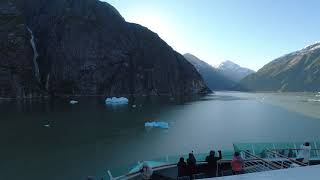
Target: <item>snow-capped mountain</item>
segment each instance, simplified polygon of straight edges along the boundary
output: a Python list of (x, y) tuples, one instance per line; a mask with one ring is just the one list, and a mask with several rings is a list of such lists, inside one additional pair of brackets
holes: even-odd
[(228, 60), (223, 62), (217, 67), (218, 72), (220, 73), (229, 79), (235, 82), (238, 82), (245, 77), (253, 73), (254, 73), (254, 71), (250, 69), (242, 67), (237, 64), (236, 64), (233, 62)]
[(320, 88), (320, 43), (318, 42), (304, 48), (285, 55), (278, 58), (274, 60), (267, 64), (256, 73), (250, 75), (243, 79), (240, 83), (240, 90), (261, 91), (285, 91), (302, 92), (307, 91), (314, 92), (318, 92)]
[(318, 49), (320, 49), (320, 42), (316, 42), (312, 44), (307, 46), (304, 48), (298, 51), (295, 52), (299, 54), (300, 53), (308, 53), (314, 51)]
[(187, 53), (188, 54), (184, 54), (185, 59), (189, 61), (197, 70), (203, 78), (203, 79), (208, 87), (212, 90), (232, 90), (233, 86), (234, 88), (235, 83), (224, 76), (220, 73), (219, 73), (217, 69), (205, 62), (201, 60), (195, 56), (191, 54)]

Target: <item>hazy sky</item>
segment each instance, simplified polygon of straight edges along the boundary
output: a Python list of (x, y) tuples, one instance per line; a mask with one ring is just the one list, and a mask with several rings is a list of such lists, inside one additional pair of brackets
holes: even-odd
[(213, 65), (217, 64), (225, 60), (231, 60), (238, 64), (252, 69), (257, 70), (270, 61), (289, 52), (294, 51), (320, 40), (320, 0), (105, 0), (118, 9), (122, 16), (129, 22), (134, 22), (147, 27), (156, 33), (177, 51), (183, 54), (188, 52)]

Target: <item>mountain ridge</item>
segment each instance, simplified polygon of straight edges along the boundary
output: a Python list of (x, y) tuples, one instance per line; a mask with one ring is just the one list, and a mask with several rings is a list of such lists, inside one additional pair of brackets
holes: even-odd
[(229, 60), (225, 60), (227, 61), (222, 62), (217, 68), (219, 72), (229, 79), (235, 82), (239, 82), (241, 80), (245, 77), (255, 72), (255, 71), (252, 70), (248, 68), (242, 67), (239, 65)]
[[(208, 90), (196, 69), (180, 54), (175, 51), (155, 33), (140, 25), (126, 22), (117, 10), (108, 3), (95, 0), (59, 0), (55, 1), (45, 0), (35, 0), (31, 3), (23, 0), (10, 0), (0, 3), (1, 16), (4, 17), (8, 9), (18, 9), (19, 19), (23, 19), (23, 24), (14, 24), (13, 19), (9, 20), (7, 31), (0, 33), (3, 43), (1, 47), (13, 49), (11, 56), (0, 62), (0, 67), (9, 66), (13, 68), (11, 69), (1, 69), (2, 78), (0, 78), (0, 97), (11, 98), (18, 98), (69, 95), (101, 95), (108, 96), (159, 95), (163, 94), (172, 95), (186, 95), (204, 93)], [(19, 44), (25, 52), (21, 51), (21, 56), (13, 60), (14, 56), (19, 54), (6, 38), (11, 34), (15, 39), (18, 35), (13, 32), (16, 25), (20, 25), (24, 34), (24, 41)], [(33, 51), (30, 43), (31, 35), (27, 32), (27, 27), (31, 30), (38, 53), (37, 61), (39, 68), (40, 80), (38, 84), (35, 75), (36, 68), (32, 65)], [(17, 69), (17, 64), (22, 62), (23, 57), (28, 64), (27, 68), (31, 70), (25, 74), (19, 71), (14, 73), (12, 69)], [(17, 78), (9, 80), (13, 75)]]
[(212, 90), (232, 90), (232, 89), (235, 84), (236, 83), (232, 81), (220, 74), (217, 69), (214, 68), (214, 67), (202, 60), (201, 60), (194, 55), (189, 53), (184, 54), (184, 56), (197, 70), (200, 73), (208, 87)]
[(239, 87), (241, 89), (252, 91), (291, 91), (295, 92), (300, 91), (320, 91), (320, 43), (317, 42), (299, 50), (284, 55), (270, 62), (264, 66), (256, 73), (250, 75), (241, 81)]

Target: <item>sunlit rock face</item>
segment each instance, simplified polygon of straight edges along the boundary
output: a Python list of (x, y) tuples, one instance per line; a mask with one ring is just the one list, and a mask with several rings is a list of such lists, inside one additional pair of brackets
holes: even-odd
[[(109, 96), (132, 95), (186, 95), (203, 93), (207, 92), (207, 88), (204, 84), (202, 79), (194, 67), (155, 34), (146, 28), (136, 24), (127, 23), (117, 10), (108, 4), (97, 0), (35, 0), (31, 3), (23, 0), (18, 0), (16, 4), (18, 9), (22, 12), (28, 26), (32, 31), (39, 56), (37, 60), (40, 76), (40, 82), (37, 86), (31, 85), (45, 94), (56, 95), (105, 95)], [(32, 65), (33, 51), (30, 42), (30, 35), (24, 26), (25, 40), (24, 57), (28, 60), (29, 66), (32, 70), (30, 82), (37, 82)], [(18, 65), (23, 60), (17, 60)]]

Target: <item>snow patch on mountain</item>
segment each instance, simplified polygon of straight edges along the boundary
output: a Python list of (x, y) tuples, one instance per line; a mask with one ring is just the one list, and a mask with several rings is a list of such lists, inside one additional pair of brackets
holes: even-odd
[(320, 41), (318, 41), (312, 44), (308, 45), (301, 49), (293, 52), (291, 53), (286, 54), (280, 57), (279, 59), (286, 56), (291, 55), (291, 56), (300, 55), (298, 54), (302, 55), (316, 50), (320, 49)]
[(235, 81), (236, 82), (240, 81), (242, 79), (248, 75), (253, 73), (256, 72), (252, 70), (247, 68), (242, 67), (235, 63), (229, 60), (223, 62), (217, 67), (218, 71), (231, 80)]

